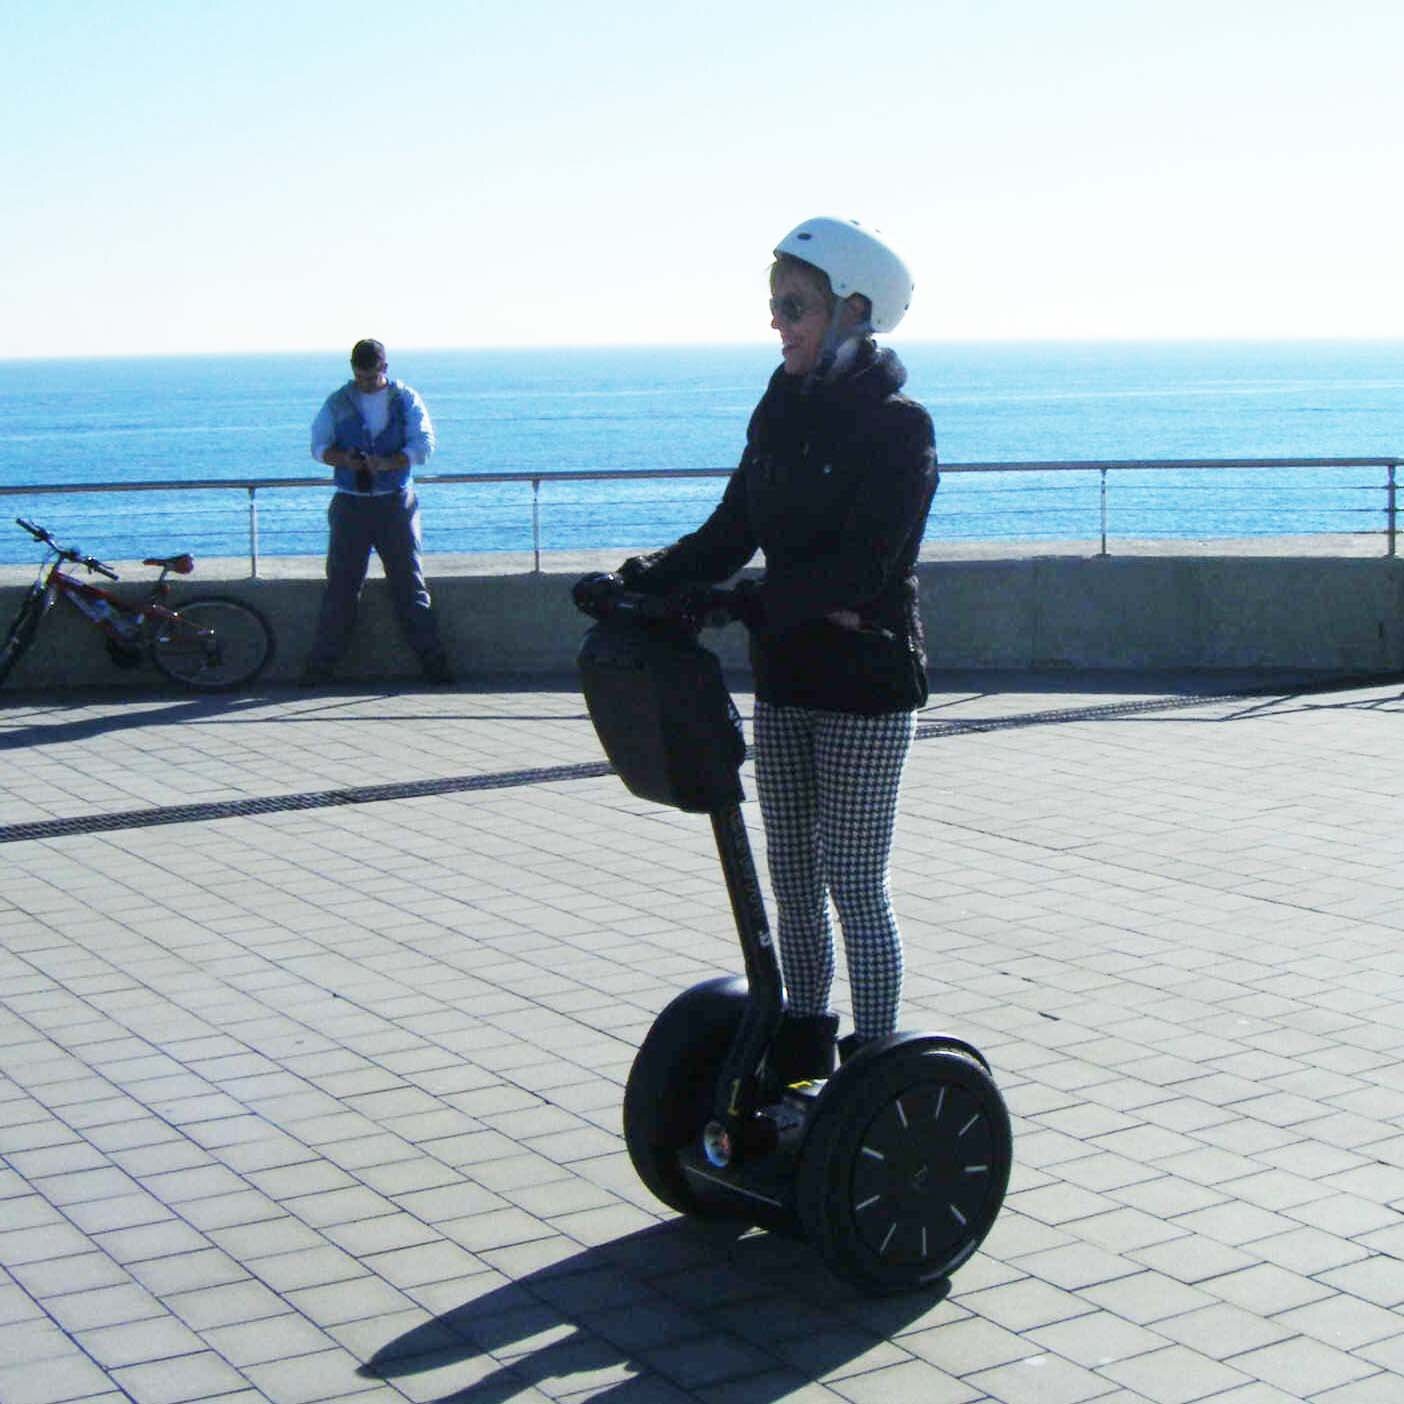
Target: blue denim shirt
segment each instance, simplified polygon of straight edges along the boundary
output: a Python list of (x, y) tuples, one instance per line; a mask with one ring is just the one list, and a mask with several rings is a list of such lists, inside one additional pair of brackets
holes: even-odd
[[(355, 449), (384, 458), (403, 451), (409, 461), (404, 468), (375, 474), (374, 495), (398, 493), (409, 486), (414, 468), (427, 462), (435, 447), (434, 432), (424, 402), (414, 389), (396, 380), (388, 381), (388, 415), (386, 425), (378, 434), (372, 435), (361, 413), (359, 392), (353, 379), (329, 396), (313, 423), (311, 435), (312, 454), (320, 461), (327, 448)], [(335, 468), (333, 481), (338, 491), (360, 495), (355, 468)]]

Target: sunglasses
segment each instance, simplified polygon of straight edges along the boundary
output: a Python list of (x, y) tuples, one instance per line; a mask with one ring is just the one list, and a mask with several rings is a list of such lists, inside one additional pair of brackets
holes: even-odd
[(769, 304), (772, 316), (781, 321), (791, 324), (801, 321), (813, 311), (822, 310), (822, 304), (818, 302), (810, 302), (794, 294), (787, 294), (778, 298), (771, 298)]

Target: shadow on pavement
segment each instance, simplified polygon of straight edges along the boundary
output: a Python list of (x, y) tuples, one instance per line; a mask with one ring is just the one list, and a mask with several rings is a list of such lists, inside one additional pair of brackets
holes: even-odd
[[(573, 714), (470, 710), (472, 693), (437, 691), (439, 698), (462, 698), (464, 711), (451, 704), (420, 713), (397, 709), (391, 714), (366, 709), (376, 703), (401, 698), (417, 689), (385, 689), (338, 692), (325, 689), (238, 696), (122, 697), (117, 707), (109, 699), (87, 698), (58, 703), (49, 698), (29, 702), (24, 713), (10, 721), (0, 709), (0, 750), (62, 745), (137, 729), (145, 730), (194, 723), (270, 726), (296, 726), (314, 722), (373, 723), (391, 721), (398, 725), (419, 721), (448, 722), (454, 721), (577, 722), (588, 719), (583, 709)], [(297, 711), (275, 711), (289, 703), (298, 703)], [(10, 697), (11, 704), (26, 705), (23, 697)]]
[(593, 1247), (514, 1282), (506, 1282), (474, 1295), (470, 1278), (462, 1303), (384, 1344), (357, 1371), (364, 1378), (391, 1380), (418, 1377), (406, 1391), (433, 1404), (492, 1404), (534, 1386), (553, 1396), (588, 1389), (591, 1400), (657, 1399), (743, 1380), (746, 1400), (764, 1404), (839, 1372), (933, 1309), (950, 1291), (947, 1279), (923, 1293), (866, 1299), (827, 1276), (808, 1246), (737, 1224), (708, 1224), (678, 1219)]
[[(116, 732), (213, 720), (223, 720), (252, 709), (267, 706), (269, 699), (265, 696), (231, 698), (216, 695), (189, 697), (176, 701), (157, 698), (145, 698), (121, 709), (92, 713), (94, 701), (90, 699), (51, 704), (39, 717), (31, 710), (11, 725), (0, 712), (0, 750), (82, 741)], [(83, 714), (63, 721), (64, 714), (75, 711)]]

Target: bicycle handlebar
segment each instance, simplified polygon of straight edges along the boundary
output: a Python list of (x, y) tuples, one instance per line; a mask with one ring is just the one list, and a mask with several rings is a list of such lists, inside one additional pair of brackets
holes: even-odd
[(16, 518), (16, 523), (28, 532), (35, 540), (43, 543), (57, 554), (59, 558), (82, 566), (91, 573), (98, 573), (114, 581), (120, 579), (119, 573), (103, 562), (92, 557), (83, 555), (73, 548), (63, 547), (58, 544), (47, 529), (21, 518)]

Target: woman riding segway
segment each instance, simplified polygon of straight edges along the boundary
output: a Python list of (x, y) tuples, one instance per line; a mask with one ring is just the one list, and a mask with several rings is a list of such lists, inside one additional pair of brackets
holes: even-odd
[[(656, 553), (576, 583), (576, 604), (600, 620), (581, 643), (581, 684), (601, 742), (624, 783), (640, 797), (711, 816), (747, 974), (709, 978), (677, 996), (655, 1019), (635, 1058), (624, 1093), (623, 1126), (630, 1157), (643, 1182), (670, 1207), (699, 1216), (736, 1216), (809, 1239), (835, 1274), (869, 1291), (920, 1288), (954, 1272), (982, 1243), (1002, 1205), (1012, 1158), (1009, 1117), (984, 1056), (959, 1036), (897, 1030), (903, 950), (889, 895), (888, 868), (901, 775), (926, 687), (914, 568), (937, 479), (931, 422), (923, 408), (900, 393), (906, 372), (871, 336), (898, 324), (912, 294), (907, 268), (879, 236), (854, 222), (823, 218), (801, 223), (778, 244), (770, 276), (772, 325), (780, 332), (783, 360), (751, 418), (745, 452), (717, 508), (698, 530)], [(750, 626), (755, 682), (754, 754), (779, 924), (783, 987), (740, 811), (743, 741), (716, 656), (695, 641), (696, 628), (719, 617), (740, 617)], [(842, 923), (855, 1025), (836, 1070), (831, 899)], [(765, 575), (728, 591), (714, 590), (760, 551), (765, 553)]]

